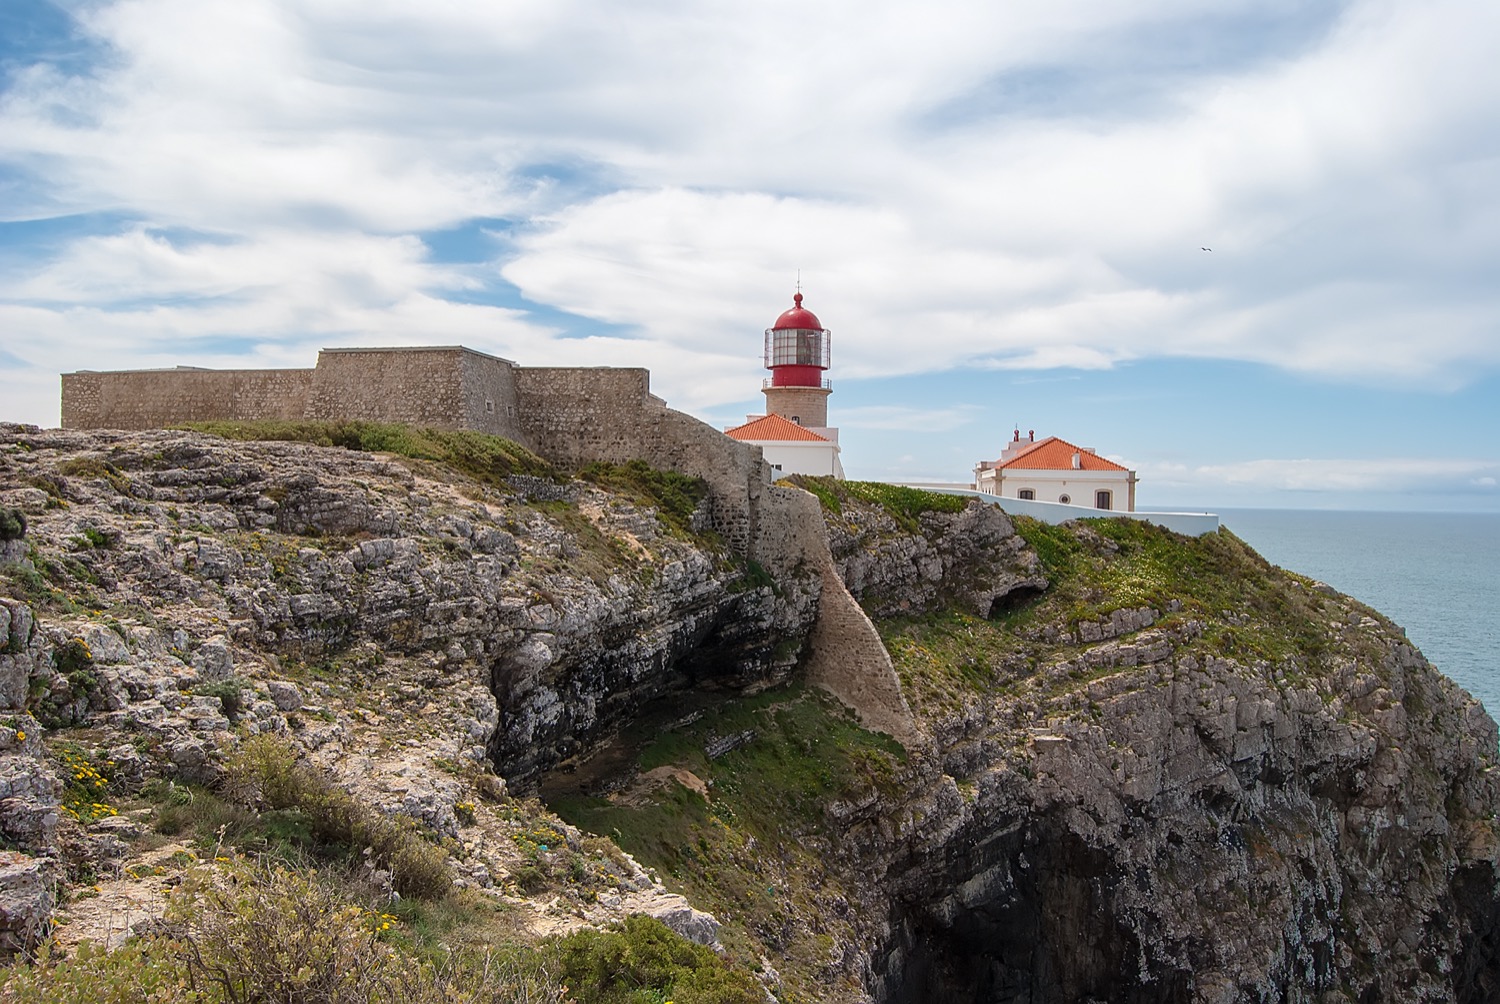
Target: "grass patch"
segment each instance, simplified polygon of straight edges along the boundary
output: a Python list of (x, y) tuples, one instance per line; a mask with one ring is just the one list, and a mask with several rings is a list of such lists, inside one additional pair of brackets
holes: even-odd
[(170, 900), (166, 933), (141, 937), (112, 952), (87, 943), (71, 958), (56, 957), (44, 947), (35, 960), (0, 969), (0, 1003), (46, 1001), (55, 1004), (136, 1004), (147, 1000), (164, 1004), (246, 1004), (250, 1002), (306, 1002), (320, 1004), (529, 1004), (567, 1000), (596, 1004), (601, 998), (571, 997), (558, 974), (560, 950), (511, 942), (499, 950), (425, 951), (399, 917), (352, 897), (335, 875), (236, 861), (190, 871)]
[(655, 469), (642, 460), (633, 460), (623, 464), (597, 462), (588, 464), (579, 471), (579, 478), (626, 497), (637, 504), (654, 507), (665, 524), (681, 537), (693, 537), (692, 516), (709, 493), (707, 482), (701, 478)]
[(826, 511), (841, 513), (845, 502), (853, 501), (882, 507), (903, 529), (914, 532), (920, 528), (919, 517), (926, 512), (955, 513), (962, 511), (969, 502), (963, 497), (937, 493), (909, 487), (875, 482), (837, 480), (831, 477), (815, 477), (803, 475), (794, 475), (782, 481), (813, 493)]
[(98, 457), (92, 456), (79, 456), (64, 460), (58, 464), (57, 471), (61, 475), (89, 480), (105, 480), (121, 494), (130, 494), (130, 479), (114, 465)]
[[(1059, 577), (1038, 607), (1056, 613), (1064, 610), (1069, 623), (1103, 616), (1115, 609), (1148, 606), (1162, 612), (1170, 601), (1177, 600), (1185, 614), (1199, 617), (1213, 626), (1221, 654), (1278, 661), (1294, 658), (1318, 660), (1330, 651), (1319, 598), (1302, 587), (1291, 574), (1276, 568), (1226, 529), (1200, 537), (1186, 537), (1143, 521), (1124, 519), (1087, 520), (1085, 525), (1115, 549), (1100, 549), (1075, 533), (1067, 574)], [(1037, 528), (1018, 523), (1018, 530), (1030, 541)]]
[[(771, 952), (790, 989), (782, 1000), (821, 1000), (817, 972), (823, 961), (818, 934), (804, 929), (808, 918), (827, 915), (826, 897), (838, 896), (837, 880), (827, 874), (823, 854), (840, 839), (839, 826), (830, 823), (825, 809), (834, 802), (863, 800), (873, 789), (894, 793), (906, 751), (888, 737), (862, 730), (835, 701), (817, 691), (795, 687), (728, 702), (683, 726), (638, 737), (637, 764), (642, 772), (665, 765), (690, 771), (707, 785), (708, 797), (672, 781), (648, 793), (614, 801), (574, 794), (546, 796), (549, 807), (575, 826), (613, 839), (641, 862), (666, 874), (727, 925), (720, 935), (732, 952)], [(754, 733), (749, 741), (712, 759), (704, 749), (713, 739)]]
[[(163, 933), (147, 934), (111, 951), (86, 942), (69, 958), (41, 948), (33, 959), (0, 969), (0, 1004), (45, 1001), (51, 1004), (248, 1004), (252, 1002), (306, 1002), (310, 1004), (634, 1004), (759, 1004), (766, 996), (752, 975), (707, 948), (691, 944), (651, 918), (636, 916), (607, 931), (588, 930), (537, 944), (508, 935), (491, 941), (430, 942), (414, 926), (428, 922), (404, 903), (388, 911), (352, 896), (338, 875), (235, 860), (190, 870), (171, 897)], [(449, 935), (486, 911), (474, 900), (465, 900), (443, 926)]]
[(368, 452), (386, 452), (417, 460), (435, 461), (485, 484), (503, 487), (507, 478), (514, 474), (551, 478), (558, 476), (555, 468), (523, 446), (505, 438), (469, 430), (444, 430), (402, 424), (353, 421), (321, 422), (259, 421), (251, 422), (202, 422), (185, 424), (179, 427), (240, 441), (289, 441)]
[(915, 710), (925, 715), (957, 712), (979, 695), (992, 692), (1005, 681), (999, 667), (1023, 648), (1019, 640), (1004, 625), (959, 610), (945, 609), (924, 617), (906, 617), (882, 620), (876, 624), (902, 682), (903, 692)]
[(238, 801), (269, 816), (268, 835), (286, 844), (302, 844), (351, 858), (370, 847), (375, 862), (392, 873), (393, 886), (404, 895), (433, 898), (444, 895), (452, 884), (444, 852), (423, 837), (410, 819), (388, 817), (360, 803), (319, 770), (298, 760), (290, 747), (268, 736), (257, 736), (247, 740), (227, 764), (229, 779), (225, 789)]

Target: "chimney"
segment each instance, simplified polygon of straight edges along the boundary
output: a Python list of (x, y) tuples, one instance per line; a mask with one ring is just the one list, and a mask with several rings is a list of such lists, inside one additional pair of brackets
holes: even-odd
[(1080, 452), (1075, 452), (1072, 456), (1072, 465), (1073, 469), (1082, 469), (1082, 456)]

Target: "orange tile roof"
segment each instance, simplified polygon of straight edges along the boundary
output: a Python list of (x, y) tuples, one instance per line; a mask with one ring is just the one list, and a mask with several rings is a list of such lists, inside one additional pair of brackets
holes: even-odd
[(742, 425), (726, 430), (726, 435), (740, 441), (805, 441), (832, 442), (826, 438), (781, 416), (772, 414), (756, 418)]
[(1128, 472), (1128, 468), (1092, 453), (1087, 452), (1075, 445), (1056, 437), (1047, 437), (1025, 448), (1017, 455), (1007, 460), (995, 462), (994, 467), (998, 469), (1073, 470), (1072, 456), (1076, 453), (1081, 455), (1081, 470), (1106, 470)]

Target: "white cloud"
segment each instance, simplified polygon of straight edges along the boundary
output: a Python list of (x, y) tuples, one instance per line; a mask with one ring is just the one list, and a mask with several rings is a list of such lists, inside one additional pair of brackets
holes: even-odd
[[(758, 367), (759, 338), (802, 268), (810, 304), (832, 327), (840, 379), (961, 369), (1099, 369), (1162, 355), (1253, 361), (1327, 380), (1451, 387), (1500, 365), (1500, 293), (1491, 281), (1500, 247), (1500, 69), (1488, 51), (1500, 28), (1500, 7), (1461, 0), (1358, 0), (1323, 22), (1293, 1), (1199, 5), (1184, 0), (904, 4), (608, 4), (586, 0), (524, 0), (504, 4), (331, 0), (108, 0), (80, 8), (83, 28), (110, 53), (83, 76), (32, 66), (0, 96), (0, 160), (31, 173), (6, 191), (16, 216), (99, 211), (134, 221), (77, 241), (0, 280), (8, 320), (30, 324), (62, 347), (26, 357), (195, 361), (211, 339), (237, 339), (225, 354), (248, 358), (303, 351), (319, 339), (463, 341), (534, 363), (580, 361), (651, 366), (659, 391), (686, 408), (716, 408), (740, 399)], [(514, 223), (489, 270), (433, 264), (414, 233), (500, 216)], [(513, 310), (458, 303), (497, 284), (500, 276), (537, 304), (616, 326), (572, 339)], [(165, 235), (185, 229), (214, 236), (200, 243)], [(1255, 51), (1255, 28), (1282, 41)]]
[(875, 430), (898, 430), (907, 432), (944, 433), (968, 424), (975, 419), (978, 409), (973, 406), (959, 406), (944, 408), (922, 408), (898, 405), (841, 408), (836, 415), (840, 428)]
[(1143, 478), (1156, 477), (1162, 485), (1246, 489), (1262, 492), (1331, 492), (1391, 495), (1467, 490), (1467, 486), (1494, 479), (1492, 472), (1500, 472), (1500, 459), (1436, 459), (1395, 457), (1364, 459), (1260, 459), (1227, 464), (1190, 467), (1183, 465), (1146, 465), (1141, 472)]

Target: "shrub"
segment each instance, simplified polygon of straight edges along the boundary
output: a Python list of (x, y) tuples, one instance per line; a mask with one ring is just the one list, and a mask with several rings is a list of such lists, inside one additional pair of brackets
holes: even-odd
[(118, 810), (106, 800), (114, 777), (114, 761), (92, 755), (76, 743), (57, 743), (54, 749), (63, 770), (63, 790), (60, 802), (61, 812), (83, 823), (89, 823), (101, 818), (118, 814)]
[(189, 986), (224, 1001), (315, 1001), (324, 1004), (358, 1004), (378, 1000), (394, 1000), (409, 963), (390, 954), (382, 944), (380, 923), (370, 923), (364, 910), (349, 902), (316, 876), (277, 868), (224, 874), (202, 871), (190, 877), (168, 911), (169, 920), (183, 925), (184, 962)]
[(246, 685), (244, 680), (237, 677), (231, 677), (227, 679), (201, 684), (194, 688), (193, 694), (218, 698), (225, 716), (232, 721), (237, 721), (245, 706), (243, 691)]
[(424, 840), (411, 820), (388, 817), (358, 802), (321, 771), (298, 761), (293, 750), (271, 736), (253, 736), (227, 764), (230, 795), (249, 804), (273, 810), (294, 810), (301, 813), (311, 839), (320, 846), (356, 854), (368, 846), (377, 864), (391, 872), (394, 887), (404, 895), (432, 898), (446, 893), (452, 884), (443, 850)]
[(488, 953), (456, 956), (437, 962), (418, 957), (396, 931), (396, 918), (365, 909), (345, 897), (331, 877), (274, 867), (235, 865), (222, 869), (193, 871), (173, 895), (165, 924), (149, 935), (112, 952), (84, 943), (71, 960), (57, 959), (44, 952), (34, 965), (20, 964), (0, 974), (0, 1004), (252, 1004), (553, 1004), (566, 999), (566, 988), (548, 970), (545, 958), (521, 948), (507, 956)]
[(0, 507), (0, 541), (18, 540), (24, 537), (27, 529), (27, 524), (24, 514), (18, 510), (4, 507)]
[(88, 942), (81, 944), (72, 958), (55, 957), (44, 950), (34, 965), (17, 964), (8, 971), (0, 970), (0, 1004), (32, 1004), (45, 1001), (49, 1004), (143, 1004), (147, 1002), (188, 1002), (196, 999), (188, 988), (187, 973), (169, 942), (148, 939), (129, 943), (113, 952)]
[(557, 941), (554, 948), (562, 977), (580, 1004), (656, 1004), (669, 998), (676, 1004), (759, 1004), (766, 999), (764, 988), (749, 974), (733, 968), (710, 949), (684, 939), (653, 918), (635, 914), (610, 931), (582, 930)]

